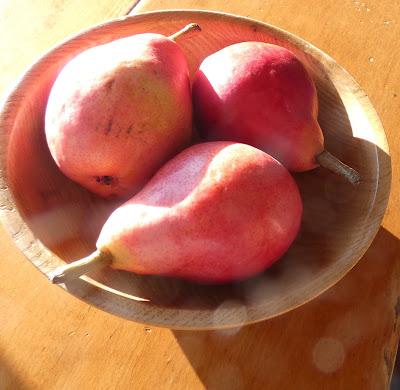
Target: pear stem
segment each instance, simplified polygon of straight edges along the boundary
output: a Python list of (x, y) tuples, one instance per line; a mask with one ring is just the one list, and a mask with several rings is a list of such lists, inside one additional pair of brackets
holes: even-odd
[(168, 37), (170, 40), (174, 41), (184, 35), (186, 35), (189, 33), (191, 33), (201, 31), (201, 27), (198, 24), (194, 23), (190, 23), (177, 32), (173, 34)]
[(361, 181), (361, 177), (359, 173), (355, 170), (342, 162), (326, 150), (325, 150), (316, 157), (317, 162), (323, 167), (327, 168), (331, 171), (340, 175), (346, 179), (355, 186)]
[(113, 258), (110, 252), (104, 252), (97, 250), (85, 258), (84, 258), (57, 268), (49, 275), (51, 281), (56, 284), (60, 284), (77, 278), (82, 275), (95, 270), (101, 269), (105, 267), (111, 263)]

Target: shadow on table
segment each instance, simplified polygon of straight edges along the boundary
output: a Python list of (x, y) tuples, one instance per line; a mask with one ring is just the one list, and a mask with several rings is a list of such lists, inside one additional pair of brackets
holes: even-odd
[(400, 357), (398, 353), (397, 356), (396, 361), (394, 365), (393, 374), (390, 386), (390, 390), (396, 390), (400, 389)]
[(11, 390), (15, 389), (22, 390), (32, 390), (33, 386), (26, 384), (22, 378), (17, 374), (15, 370), (10, 363), (6, 360), (1, 351), (0, 352), (0, 390)]
[(381, 228), (368, 251), (352, 271), (336, 285), (314, 300), (291, 312), (267, 321), (245, 327), (218, 331), (173, 331), (176, 339), (202, 382), (207, 389), (285, 389), (291, 384), (297, 388), (317, 389), (358, 388), (368, 389), (387, 388), (394, 362), (397, 346), (397, 325), (400, 312), (399, 267), (400, 241), (385, 229)]

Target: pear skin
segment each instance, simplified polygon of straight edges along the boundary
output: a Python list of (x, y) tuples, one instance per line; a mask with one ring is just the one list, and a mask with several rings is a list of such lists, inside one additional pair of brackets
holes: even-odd
[(251, 41), (230, 45), (212, 54), (203, 60), (195, 76), (193, 87), (194, 114), (197, 127), (203, 138), (207, 140), (223, 140), (247, 143), (261, 149), (276, 158), (291, 171), (305, 171), (313, 169), (320, 165), (343, 175), (351, 182), (355, 184), (361, 179), (356, 171), (342, 163), (324, 150), (324, 137), (317, 120), (318, 110), (318, 98), (315, 84), (303, 63), (290, 51), (280, 46), (268, 43)]
[(75, 57), (61, 70), (50, 92), (45, 118), (45, 133), (50, 152), (61, 171), (67, 176), (89, 190), (103, 197), (122, 196), (128, 197), (137, 192), (162, 164), (188, 144), (191, 136), (192, 107), (188, 66), (182, 50), (173, 40), (160, 34), (146, 33), (120, 39), (88, 49)]
[(111, 267), (141, 274), (165, 275), (208, 283), (220, 283), (247, 278), (268, 268), (285, 253), (297, 235), (300, 226), (302, 213), (302, 202), (296, 182), (284, 166), (267, 154), (249, 145), (226, 142), (210, 142), (195, 145), (185, 150), (166, 163), (138, 194), (114, 211), (105, 224), (98, 239), (97, 246), (101, 253), (108, 253), (112, 258)]

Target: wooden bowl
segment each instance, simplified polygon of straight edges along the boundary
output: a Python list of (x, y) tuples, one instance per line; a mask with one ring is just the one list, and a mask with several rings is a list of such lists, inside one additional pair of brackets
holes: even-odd
[(142, 323), (175, 328), (208, 329), (241, 325), (266, 319), (283, 313), (309, 301), (340, 280), (357, 262), (368, 248), (378, 229), (388, 201), (391, 173), (389, 152), (383, 128), (368, 98), (350, 75), (328, 56), (303, 40), (275, 27), (246, 18), (212, 12), (194, 11), (168, 11), (149, 13), (123, 18), (94, 27), (68, 40), (49, 51), (25, 73), (3, 106), (0, 119), (1, 177), (1, 217), (18, 247), (39, 270), (48, 275), (56, 267), (86, 255), (94, 249), (96, 238), (104, 221), (116, 205), (99, 199), (63, 176), (52, 160), (46, 145), (43, 128), (43, 119), (49, 90), (58, 73), (66, 62), (87, 48), (129, 35), (147, 32), (155, 32), (169, 35), (190, 22), (198, 22), (203, 32), (179, 42), (187, 57), (192, 75), (203, 58), (223, 47), (241, 41), (255, 40), (279, 44), (295, 52), (312, 73), (317, 86), (320, 106), (319, 121), (324, 131), (327, 149), (360, 172), (363, 179), (361, 184), (355, 187), (323, 169), (295, 175), (303, 197), (305, 210), (301, 231), (295, 243), (281, 261), (263, 274), (243, 282), (220, 286), (204, 286), (161, 277), (146, 277), (107, 269), (100, 274), (85, 276), (62, 287), (71, 294), (111, 313)]

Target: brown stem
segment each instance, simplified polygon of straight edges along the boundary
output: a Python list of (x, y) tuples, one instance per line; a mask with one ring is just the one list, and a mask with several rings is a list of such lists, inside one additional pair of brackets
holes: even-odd
[(361, 180), (361, 175), (355, 170), (342, 162), (337, 158), (327, 151), (325, 150), (316, 157), (318, 163), (322, 166), (342, 176), (354, 185), (358, 185)]
[(103, 268), (110, 264), (112, 261), (112, 256), (109, 252), (104, 252), (97, 250), (90, 255), (84, 258), (63, 266), (59, 267), (50, 274), (49, 277), (52, 282), (56, 284), (60, 284), (77, 278), (80, 276), (89, 272)]
[(200, 31), (201, 31), (201, 29), (199, 25), (195, 23), (190, 23), (183, 28), (177, 32), (173, 34), (168, 37), (169, 39), (174, 41), (184, 35), (190, 36), (192, 34), (188, 35), (187, 34)]

